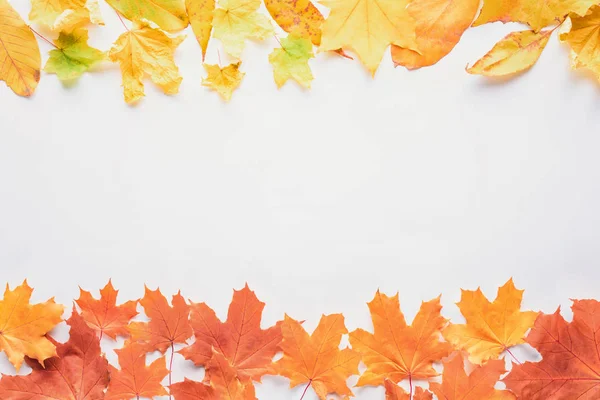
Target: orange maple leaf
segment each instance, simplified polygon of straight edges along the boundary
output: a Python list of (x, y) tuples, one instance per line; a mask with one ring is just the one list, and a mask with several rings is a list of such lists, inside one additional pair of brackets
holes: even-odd
[(433, 400), (433, 396), (432, 393), (420, 387), (415, 388), (414, 394), (405, 391), (404, 389), (399, 386), (388, 379), (386, 379), (384, 384), (386, 391), (386, 400)]
[(468, 376), (465, 371), (464, 359), (462, 354), (457, 353), (451, 360), (444, 362), (444, 366), (442, 379), (442, 383), (430, 382), (430, 389), (439, 399), (450, 400), (510, 400), (515, 399), (515, 395), (506, 390), (499, 390), (494, 387), (502, 374), (506, 373), (504, 360), (491, 360), (482, 366), (476, 366)]
[(349, 348), (339, 349), (340, 342), (344, 334), (348, 333), (344, 323), (344, 317), (340, 314), (323, 315), (315, 331), (310, 335), (306, 332), (300, 323), (286, 315), (282, 325), (283, 340), (282, 344), (283, 356), (276, 364), (276, 369), (279, 375), (290, 378), (290, 388), (307, 382), (302, 398), (310, 386), (312, 387), (320, 399), (325, 400), (328, 394), (336, 394), (342, 396), (352, 396), (353, 394), (346, 384), (348, 377), (358, 373), (358, 365), (361, 356), (355, 351)]
[(75, 300), (81, 310), (82, 316), (91, 328), (99, 332), (100, 340), (104, 334), (116, 341), (116, 336), (127, 336), (128, 332), (126, 328), (130, 320), (138, 314), (136, 310), (138, 300), (125, 302), (117, 307), (116, 302), (118, 291), (114, 289), (110, 280), (102, 290), (100, 290), (100, 300), (94, 299), (91, 293), (80, 288), (80, 298)]
[(444, 338), (458, 349), (468, 351), (470, 361), (475, 364), (480, 364), (490, 359), (497, 359), (503, 351), (507, 351), (512, 356), (509, 347), (524, 343), (524, 338), (527, 332), (533, 325), (538, 314), (532, 311), (520, 312), (523, 291), (516, 289), (511, 278), (505, 285), (499, 288), (497, 297), (492, 303), (485, 297), (479, 288), (475, 291), (462, 290), (461, 299), (457, 304), (466, 320), (467, 324), (450, 324), (443, 332)]
[(279, 350), (282, 336), (279, 324), (264, 330), (260, 326), (265, 303), (259, 301), (254, 292), (246, 285), (241, 291), (235, 291), (230, 305), (226, 322), (221, 322), (211, 308), (204, 303), (192, 304), (191, 309), (191, 322), (195, 336), (195, 343), (179, 351), (187, 359), (191, 360), (198, 366), (205, 366), (212, 357), (214, 347), (233, 365), (236, 370), (239, 378), (243, 380), (251, 379), (259, 382), (263, 375), (273, 373), (272, 366), (272, 359)]
[(223, 355), (215, 351), (211, 359), (206, 366), (207, 374), (210, 374), (210, 385), (203, 383), (186, 379), (184, 382), (177, 383), (170, 386), (171, 393), (176, 400), (255, 400), (256, 398), (254, 387), (251, 381), (241, 382), (237, 376), (235, 368), (227, 361)]
[(62, 400), (95, 400), (104, 398), (104, 391), (109, 381), (108, 362), (101, 352), (99, 340), (94, 332), (74, 309), (72, 315), (66, 323), (71, 327), (69, 340), (65, 343), (60, 343), (56, 346), (58, 356), (45, 360), (45, 368), (35, 360), (27, 358), (27, 362), (33, 370), (28, 376), (3, 376), (0, 382), (0, 398), (15, 400), (47, 399)]
[(553, 315), (540, 314), (525, 341), (538, 350), (542, 357), (541, 362), (527, 362), (521, 365), (513, 364), (510, 374), (503, 379), (508, 388), (515, 392), (519, 398), (530, 400), (553, 400), (568, 399), (591, 400), (600, 398), (600, 303), (595, 300), (575, 300), (572, 305), (573, 319), (569, 324), (560, 314), (560, 307)]
[(127, 341), (123, 348), (115, 350), (118, 356), (119, 365), (121, 369), (119, 370), (112, 366), (109, 366), (110, 376), (110, 381), (105, 399), (110, 400), (127, 400), (135, 398), (138, 399), (142, 397), (151, 398), (158, 396), (168, 395), (168, 393), (162, 385), (161, 382), (169, 373), (166, 367), (166, 362), (164, 357), (158, 358), (148, 366), (146, 364), (146, 354), (148, 350), (148, 345), (143, 343)]
[(43, 364), (45, 359), (56, 356), (55, 345), (44, 336), (62, 321), (63, 306), (55, 303), (53, 298), (43, 303), (29, 304), (33, 289), (25, 282), (11, 291), (7, 284), (4, 297), (0, 302), (0, 351), (5, 351), (9, 360), (18, 372), (25, 356), (38, 360)]
[(169, 348), (174, 349), (174, 344), (179, 343), (185, 343), (188, 338), (192, 336), (192, 329), (188, 320), (190, 307), (189, 306), (179, 292), (172, 297), (172, 308), (168, 303), (167, 299), (163, 296), (159, 289), (153, 291), (145, 287), (145, 296), (139, 301), (144, 309), (146, 316), (150, 318), (150, 322), (131, 322), (127, 328), (133, 341), (138, 341), (147, 342), (150, 348), (154, 350), (158, 350), (163, 353)]
[(371, 313), (374, 329), (373, 334), (361, 329), (356, 330), (350, 333), (350, 342), (353, 348), (361, 353), (367, 369), (359, 379), (357, 386), (372, 385), (383, 385), (386, 378), (394, 382), (399, 382), (407, 378), (411, 383), (415, 379), (427, 379), (438, 375), (432, 365), (450, 353), (452, 347), (447, 343), (441, 341), (441, 331), (448, 321), (440, 315), (441, 308), (440, 297), (427, 302), (423, 302), (411, 326), (407, 325), (405, 318), (400, 309), (398, 294), (392, 297), (377, 292), (374, 298), (368, 305)]

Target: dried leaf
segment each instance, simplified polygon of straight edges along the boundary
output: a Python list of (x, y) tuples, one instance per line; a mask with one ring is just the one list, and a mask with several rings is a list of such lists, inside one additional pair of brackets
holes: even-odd
[(55, 303), (53, 298), (43, 303), (29, 304), (33, 289), (25, 282), (11, 291), (7, 284), (3, 299), (0, 303), (0, 349), (6, 352), (9, 360), (18, 372), (25, 356), (37, 360), (44, 366), (44, 360), (57, 355), (55, 345), (44, 336), (62, 321), (63, 306)]
[(497, 297), (492, 303), (485, 297), (479, 288), (475, 291), (462, 290), (461, 300), (457, 304), (466, 320), (467, 324), (451, 324), (443, 332), (444, 338), (456, 347), (469, 353), (469, 361), (475, 364), (481, 364), (488, 360), (497, 358), (510, 347), (524, 343), (525, 334), (533, 325), (538, 314), (537, 312), (529, 311), (521, 312), (521, 305), (523, 290), (517, 290), (511, 278), (506, 284), (499, 288)]
[(92, 329), (88, 327), (80, 315), (74, 310), (72, 315), (67, 322), (71, 327), (69, 340), (56, 346), (58, 356), (45, 360), (45, 368), (32, 359), (28, 359), (28, 364), (34, 369), (28, 376), (3, 376), (0, 382), (0, 398), (14, 400), (96, 400), (104, 398), (104, 391), (109, 381), (108, 362), (101, 352), (99, 340)]
[(384, 384), (386, 391), (386, 400), (433, 400), (432, 393), (420, 387), (416, 387), (413, 395), (412, 395), (391, 381), (386, 379)]
[(196, 38), (202, 49), (202, 59), (204, 61), (208, 45), (212, 30), (212, 25), (216, 3), (215, 0), (186, 0), (185, 4), (191, 25)]
[(118, 12), (130, 20), (135, 21), (147, 20), (153, 22), (165, 31), (176, 32), (186, 28), (189, 23), (189, 21), (185, 5), (185, 0), (107, 0), (105, 1)]
[[(40, 79), (41, 57), (39, 47), (34, 35), (19, 15), (11, 6), (7, 0), (0, 0), (0, 67), (0, 80), (5, 81), (8, 86), (18, 95), (28, 97), (32, 95), (36, 88)], [(0, 341), (0, 349), (3, 347)]]
[(314, 57), (311, 40), (304, 38), (290, 35), (286, 38), (280, 40), (281, 48), (276, 48), (269, 56), (269, 61), (273, 67), (274, 80), (279, 88), (283, 86), (289, 79), (294, 79), (305, 88), (309, 88), (313, 77), (310, 67), (308, 64), (309, 59)]
[(586, 68), (592, 71), (600, 80), (600, 7), (594, 6), (586, 16), (582, 17), (574, 15), (570, 15), (571, 27), (569, 31), (560, 34), (560, 40), (567, 43), (571, 49), (571, 64), (573, 69)]
[(100, 334), (101, 338), (104, 334), (116, 341), (116, 336), (128, 336), (128, 332), (126, 328), (130, 320), (138, 314), (136, 310), (138, 300), (130, 301), (117, 306), (116, 303), (118, 292), (114, 288), (110, 280), (100, 292), (100, 300), (94, 299), (91, 293), (80, 288), (80, 298), (75, 300), (82, 312), (82, 316), (90, 327)]
[(314, 45), (319, 46), (321, 42), (321, 27), (325, 19), (321, 13), (313, 3), (309, 0), (264, 0), (265, 5), (270, 14), (275, 21), (283, 30), (292, 35), (299, 37), (310, 39)]
[(283, 357), (275, 364), (278, 374), (290, 379), (290, 387), (295, 387), (302, 384), (312, 387), (321, 400), (326, 400), (328, 394), (336, 394), (342, 396), (353, 396), (352, 392), (346, 383), (348, 377), (358, 373), (358, 365), (361, 356), (355, 351), (349, 348), (339, 349), (340, 342), (343, 334), (348, 332), (344, 323), (344, 318), (340, 313), (327, 316), (323, 316), (313, 334), (309, 335), (299, 322), (286, 315), (282, 325), (283, 339), (282, 345)]
[(44, 71), (57, 74), (58, 78), (62, 81), (72, 81), (77, 79), (84, 73), (105, 59), (106, 57), (105, 53), (97, 49), (91, 47), (87, 44), (88, 38), (88, 31), (82, 28), (78, 28), (70, 32), (61, 32), (55, 44), (58, 48), (50, 51), (50, 56), (44, 68)]
[(377, 291), (375, 297), (368, 305), (371, 313), (374, 329), (373, 334), (361, 329), (356, 330), (350, 333), (350, 340), (352, 347), (361, 353), (367, 369), (359, 379), (357, 386), (372, 385), (383, 385), (386, 378), (394, 382), (399, 382), (405, 379), (427, 379), (439, 375), (433, 368), (432, 364), (439, 361), (450, 353), (451, 349), (449, 344), (441, 341), (441, 330), (447, 325), (447, 320), (440, 315), (441, 306), (439, 297), (428, 302), (423, 302), (411, 326), (407, 325), (403, 314), (400, 310), (399, 298), (397, 293), (394, 297), (389, 297)]
[(31, 0), (32, 7), (28, 18), (33, 22), (38, 23), (54, 31), (61, 31), (70, 30), (75, 27), (89, 23), (100, 24), (104, 24), (101, 16), (97, 0)]
[(218, 65), (204, 64), (203, 65), (208, 74), (207, 78), (203, 78), (202, 83), (203, 86), (208, 87), (217, 92), (226, 101), (230, 100), (234, 91), (238, 88), (245, 74), (239, 70), (241, 62), (240, 62), (230, 64), (223, 68)]

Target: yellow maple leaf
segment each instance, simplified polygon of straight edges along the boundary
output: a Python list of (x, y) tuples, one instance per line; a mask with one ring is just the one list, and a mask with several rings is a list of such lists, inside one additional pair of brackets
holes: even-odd
[(289, 79), (293, 79), (306, 88), (309, 88), (313, 77), (310, 67), (308, 64), (309, 59), (314, 57), (311, 40), (307, 38), (298, 37), (290, 34), (288, 37), (281, 40), (281, 48), (276, 48), (269, 56), (269, 60), (273, 67), (274, 79), (278, 87), (282, 87)]
[(229, 65), (223, 68), (217, 65), (204, 64), (204, 68), (208, 74), (208, 78), (203, 78), (202, 85), (208, 87), (217, 92), (218, 92), (225, 101), (229, 101), (232, 95), (234, 90), (238, 88), (245, 74), (239, 70), (241, 62), (237, 62)]
[(146, 20), (154, 23), (166, 31), (173, 32), (179, 31), (186, 28), (189, 23), (184, 0), (106, 0), (106, 2), (122, 15), (133, 21), (139, 21)]
[(598, 0), (485, 0), (480, 14), (473, 25), (478, 26), (486, 23), (499, 21), (504, 22), (519, 22), (528, 24), (533, 30), (538, 31), (543, 28), (553, 24), (560, 20), (564, 19), (569, 13), (575, 13), (579, 15), (584, 15), (588, 11), (590, 7), (598, 3)]
[(90, 22), (96, 24), (103, 24), (97, 0), (31, 0), (32, 6), (29, 16), (30, 20), (43, 25), (54, 31), (65, 30), (69, 30), (77, 25), (86, 24)]
[(57, 355), (55, 345), (44, 336), (62, 321), (64, 307), (56, 303), (51, 299), (43, 303), (29, 304), (33, 289), (25, 282), (11, 291), (7, 284), (3, 299), (0, 303), (0, 349), (6, 352), (9, 360), (18, 371), (23, 361), (25, 356), (38, 360), (43, 366), (44, 360)]
[(571, 25), (569, 32), (562, 32), (559, 37), (561, 41), (567, 43), (571, 49), (571, 64), (574, 69), (582, 68), (586, 68), (592, 71), (600, 80), (600, 7), (597, 6), (592, 8), (586, 16), (582, 17), (575, 15), (570, 15)]
[(341, 49), (349, 49), (355, 52), (363, 63), (373, 75), (376, 71), (387, 48), (392, 44), (408, 49), (418, 51), (415, 33), (415, 21), (406, 10), (409, 0), (321, 0), (322, 4), (330, 8), (330, 14), (323, 24), (320, 51), (331, 51)]
[(479, 365), (490, 359), (497, 359), (502, 352), (509, 351), (509, 347), (525, 343), (524, 338), (527, 332), (533, 325), (538, 315), (538, 312), (528, 311), (522, 312), (520, 308), (523, 294), (523, 290), (517, 290), (511, 278), (505, 285), (499, 288), (497, 298), (491, 303), (478, 288), (476, 291), (462, 290), (461, 301), (457, 304), (466, 320), (466, 324), (451, 324), (443, 332), (444, 338), (454, 346), (469, 353), (469, 361)]
[(2, 23), (0, 23), (0, 67), (0, 80), (5, 81), (8, 86), (18, 95), (28, 97), (32, 95), (36, 88), (40, 79), (41, 57), (38, 44), (32, 32), (16, 11), (11, 6), (6, 0), (0, 0), (0, 15), (2, 15)]
[(467, 68), (468, 73), (489, 76), (504, 76), (518, 73), (526, 70), (530, 68), (536, 63), (545, 47), (551, 35), (552, 30), (538, 32), (530, 31), (522, 31), (510, 33), (499, 42), (485, 55), (472, 66)]
[(270, 21), (266, 16), (262, 15), (257, 12), (261, 4), (260, 0), (220, 0), (219, 7), (215, 10), (213, 22), (214, 37), (221, 41), (226, 52), (233, 57), (239, 59), (245, 46), (245, 40), (251, 38), (262, 40), (273, 34), (273, 28)]
[(185, 0), (186, 7), (191, 25), (196, 38), (202, 49), (202, 59), (204, 61), (212, 29), (212, 24), (216, 2), (213, 0)]
[(109, 52), (109, 57), (111, 61), (120, 63), (123, 80), (124, 95), (126, 103), (133, 103), (144, 97), (144, 89), (143, 78), (147, 74), (155, 84), (161, 88), (165, 94), (174, 94), (178, 93), (182, 78), (174, 61), (174, 51), (186, 36), (171, 36), (160, 29), (151, 26), (146, 21), (134, 22), (134, 28), (120, 35)]

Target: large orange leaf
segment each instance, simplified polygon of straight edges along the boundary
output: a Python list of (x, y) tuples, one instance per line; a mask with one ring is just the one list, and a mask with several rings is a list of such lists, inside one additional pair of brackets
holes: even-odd
[(162, 294), (159, 289), (152, 291), (146, 287), (144, 297), (139, 301), (144, 308), (146, 316), (150, 318), (149, 323), (141, 322), (133, 322), (129, 324), (128, 329), (133, 340), (147, 342), (151, 349), (160, 351), (164, 353), (168, 348), (173, 349), (174, 344), (179, 343), (184, 343), (193, 333), (188, 319), (190, 307), (180, 293), (173, 296), (172, 301), (172, 307), (168, 304), (167, 300)]
[(447, 343), (441, 341), (441, 330), (447, 325), (447, 320), (440, 315), (441, 306), (439, 297), (428, 302), (423, 302), (411, 326), (407, 325), (405, 318), (400, 308), (398, 295), (390, 297), (377, 291), (374, 299), (368, 304), (371, 314), (374, 327), (374, 334), (361, 329), (350, 332), (350, 341), (353, 348), (362, 353), (363, 362), (367, 365), (367, 369), (359, 379), (357, 386), (372, 385), (383, 385), (386, 377), (395, 383), (406, 379), (426, 379), (439, 375), (431, 365), (451, 353), (451, 346)]
[(69, 341), (57, 345), (57, 357), (53, 357), (45, 361), (45, 368), (35, 360), (28, 358), (28, 364), (34, 369), (28, 376), (4, 376), (0, 382), (0, 399), (15, 400), (95, 400), (104, 398), (104, 391), (109, 381), (108, 362), (101, 352), (99, 340), (94, 332), (85, 322), (75, 309), (67, 323), (71, 326)]
[(218, 350), (235, 368), (240, 379), (251, 379), (259, 381), (263, 375), (272, 373), (271, 361), (279, 350), (282, 337), (280, 325), (276, 325), (265, 330), (260, 326), (265, 303), (259, 301), (254, 293), (246, 285), (241, 291), (234, 291), (233, 299), (230, 305), (226, 322), (221, 322), (211, 308), (204, 303), (192, 304), (191, 309), (191, 321), (195, 336), (195, 342), (190, 346), (179, 351), (185, 358), (191, 360), (198, 366), (205, 366), (212, 357), (214, 348)]
[(411, 392), (407, 392), (402, 388), (386, 378), (384, 385), (386, 390), (386, 400), (432, 400), (433, 398), (432, 393), (420, 387), (416, 387), (413, 395)]
[(450, 360), (444, 363), (442, 383), (430, 382), (430, 388), (439, 399), (450, 400), (510, 400), (515, 399), (515, 395), (506, 390), (495, 389), (495, 385), (498, 381), (501, 375), (505, 373), (504, 361), (500, 360), (491, 360), (484, 365), (475, 367), (468, 376), (466, 373), (463, 356), (460, 353)]
[(29, 303), (33, 289), (25, 282), (11, 291), (7, 284), (3, 299), (0, 303), (0, 351), (5, 351), (9, 360), (18, 371), (24, 359), (25, 355), (39, 361), (43, 364), (44, 360), (56, 355), (55, 345), (44, 336), (61, 322), (64, 309), (62, 305), (56, 304), (52, 298), (45, 302), (31, 305)]
[(116, 301), (118, 293), (114, 288), (110, 280), (100, 292), (100, 299), (96, 300), (91, 293), (80, 288), (80, 298), (75, 300), (79, 307), (81, 308), (82, 316), (91, 328), (100, 333), (100, 339), (105, 334), (114, 340), (118, 336), (124, 336), (128, 335), (127, 326), (130, 320), (138, 314), (136, 310), (137, 300), (127, 302), (118, 306), (116, 305)]
[(127, 341), (122, 349), (115, 350), (118, 356), (119, 365), (121, 369), (119, 370), (112, 366), (109, 366), (110, 372), (110, 382), (105, 398), (108, 400), (117, 400), (138, 399), (142, 397), (151, 398), (158, 396), (168, 395), (168, 393), (162, 385), (161, 382), (169, 373), (166, 367), (166, 362), (164, 357), (158, 358), (148, 366), (146, 364), (146, 354), (148, 350), (148, 346), (142, 343)]
[(466, 320), (467, 324), (451, 324), (443, 332), (444, 337), (457, 348), (468, 352), (470, 361), (476, 364), (480, 364), (489, 359), (497, 359), (503, 351), (507, 351), (509, 347), (524, 343), (524, 338), (527, 332), (533, 325), (538, 313), (532, 311), (520, 312), (523, 290), (516, 289), (511, 278), (507, 283), (498, 290), (498, 294), (493, 303), (485, 297), (479, 288), (475, 291), (462, 290), (461, 301), (457, 304)]
[(283, 339), (282, 346), (284, 355), (276, 364), (277, 373), (290, 379), (290, 388), (302, 384), (307, 384), (306, 388), (312, 387), (321, 400), (325, 400), (328, 394), (333, 393), (343, 396), (352, 396), (352, 392), (346, 384), (347, 377), (358, 373), (358, 364), (361, 356), (355, 351), (349, 348), (340, 350), (339, 347), (342, 336), (348, 332), (345, 326), (343, 314), (335, 314), (327, 316), (323, 315), (313, 334), (309, 335), (299, 322), (286, 315), (282, 325)]
[(541, 362), (527, 362), (521, 365), (514, 364), (509, 375), (503, 380), (509, 389), (513, 390), (519, 398), (530, 400), (555, 400), (570, 399), (587, 400), (600, 399), (600, 303), (595, 300), (577, 300), (573, 302), (573, 320), (569, 323), (560, 315), (560, 308), (552, 315), (543, 314), (538, 317), (526, 340), (529, 344), (537, 349), (542, 356)]

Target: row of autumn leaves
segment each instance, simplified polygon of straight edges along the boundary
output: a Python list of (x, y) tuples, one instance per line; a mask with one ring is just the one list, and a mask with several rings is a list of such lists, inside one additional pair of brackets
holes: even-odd
[[(305, 384), (304, 396), (311, 387), (322, 400), (332, 393), (345, 398), (354, 396), (346, 381), (352, 375), (358, 375), (360, 360), (367, 366), (356, 386), (385, 385), (387, 400), (433, 399), (433, 393), (441, 400), (567, 399), (597, 399), (600, 395), (600, 367), (598, 333), (600, 329), (600, 303), (594, 300), (573, 301), (573, 322), (566, 322), (558, 311), (550, 315), (521, 310), (522, 292), (510, 280), (499, 291), (492, 303), (479, 291), (463, 290), (458, 306), (467, 324), (452, 324), (441, 315), (440, 297), (423, 303), (411, 325), (406, 324), (397, 295), (390, 297), (378, 292), (368, 305), (373, 321), (373, 333), (359, 328), (349, 334), (350, 347), (340, 348), (343, 335), (348, 333), (342, 314), (324, 315), (312, 334), (306, 333), (302, 323), (288, 317), (265, 330), (260, 327), (264, 305), (248, 287), (235, 292), (224, 323), (206, 303), (189, 303), (178, 293), (168, 302), (159, 290), (146, 290), (143, 298), (117, 305), (117, 292), (110, 282), (101, 290), (99, 299), (82, 289), (67, 323), (70, 327), (69, 339), (64, 343), (57, 343), (48, 333), (62, 320), (64, 308), (51, 299), (43, 303), (30, 304), (32, 290), (26, 282), (12, 290), (8, 286), (0, 303), (0, 347), (17, 370), (26, 362), (33, 369), (29, 375), (3, 375), (0, 381), (0, 398), (6, 400), (45, 399), (63, 400), (134, 399), (170, 395), (176, 400), (241, 400), (256, 399), (253, 383), (266, 375), (280, 375), (290, 379), (292, 387)], [(198, 366), (206, 368), (204, 382), (188, 380), (171, 384), (172, 357), (176, 344), (185, 346), (178, 352)], [(510, 347), (526, 342), (537, 349), (543, 358), (540, 362), (513, 363), (510, 373), (502, 379), (508, 389), (495, 389), (497, 382), (507, 372), (501, 354), (512, 354)], [(109, 364), (99, 346), (102, 338), (115, 340), (119, 336), (127, 337), (123, 348), (117, 350), (119, 368)], [(167, 370), (165, 357), (160, 357), (147, 366), (146, 355), (155, 351), (171, 354), (171, 366)], [(143, 308), (148, 322), (135, 321), (138, 302)], [(412, 386), (415, 380), (432, 380), (427, 389)], [(443, 363), (441, 383), (434, 368), (434, 363)], [(410, 393), (396, 384), (405, 380), (410, 382)], [(273, 361), (277, 353), (284, 353), (279, 360)]]
[[(412, 69), (433, 65), (449, 53), (469, 27), (497, 21), (524, 23), (531, 29), (511, 33), (499, 42), (482, 58), (467, 70), (472, 73), (493, 76), (510, 75), (530, 68), (538, 59), (554, 30), (566, 23), (559, 38), (570, 45), (573, 68), (589, 68), (595, 75), (600, 75), (600, 0), (484, 0), (480, 11), (480, 0), (319, 0), (331, 11), (326, 19), (310, 0), (264, 0), (264, 5), (277, 25), (289, 34), (269, 56), (276, 84), (280, 87), (291, 79), (308, 88), (313, 78), (308, 62), (314, 55), (312, 46), (318, 46), (320, 51), (333, 51), (350, 58), (345, 51), (350, 51), (358, 57), (371, 73), (375, 74), (385, 52), (390, 46), (394, 63)], [(111, 61), (120, 63), (125, 101), (134, 103), (144, 96), (143, 79), (146, 75), (167, 94), (177, 94), (182, 79), (173, 58), (175, 50), (184, 38), (173, 34), (191, 25), (204, 57), (211, 37), (218, 39), (233, 62), (226, 66), (204, 64), (208, 77), (202, 82), (228, 100), (245, 75), (240, 70), (240, 59), (247, 39), (261, 40), (275, 35), (271, 20), (259, 12), (262, 0), (134, 0), (105, 0), (117, 13), (134, 22), (133, 28), (126, 27), (107, 54)], [(38, 34), (53, 46), (44, 71), (57, 74), (62, 81), (72, 81), (106, 58), (106, 53), (88, 46), (87, 24), (103, 24), (97, 0), (31, 0), (30, 20), (59, 35), (53, 42)], [(0, 1), (0, 77), (19, 95), (31, 97), (40, 79), (41, 57), (34, 30), (28, 26), (6, 0)]]

